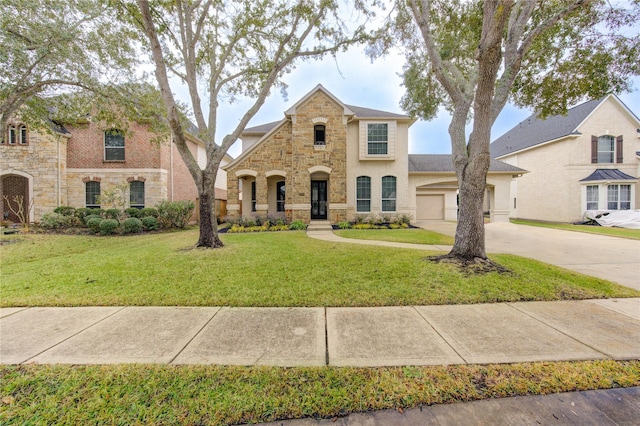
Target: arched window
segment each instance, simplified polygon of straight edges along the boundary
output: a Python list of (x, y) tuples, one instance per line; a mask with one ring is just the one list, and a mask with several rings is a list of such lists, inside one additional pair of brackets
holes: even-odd
[(27, 128), (24, 124), (19, 127), (19, 143), (23, 145), (25, 145), (28, 143), (27, 136)]
[(17, 133), (16, 129), (14, 125), (10, 125), (8, 128), (8, 140), (9, 144), (15, 145), (17, 142)]
[(322, 146), (326, 145), (326, 129), (325, 125), (319, 124), (318, 124), (314, 126), (314, 145), (318, 146)]
[(130, 181), (130, 207), (140, 209), (144, 208), (145, 204), (145, 185), (143, 181)]
[(356, 180), (356, 212), (371, 212), (371, 178), (367, 176), (359, 176)]
[(382, 212), (396, 212), (396, 176), (383, 176), (382, 179), (381, 193), (382, 197)]
[(276, 204), (276, 211), (279, 212), (284, 212), (285, 210), (285, 181), (279, 181), (276, 185), (277, 199)]
[(124, 135), (122, 131), (115, 129), (106, 130), (104, 135), (105, 161), (125, 161), (125, 144)]
[(100, 196), (100, 182), (96, 181), (89, 181), (85, 183), (85, 207), (90, 208), (100, 208), (99, 198)]

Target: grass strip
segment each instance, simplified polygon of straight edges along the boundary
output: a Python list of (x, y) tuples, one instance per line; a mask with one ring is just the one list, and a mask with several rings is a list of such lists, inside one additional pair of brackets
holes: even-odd
[(98, 366), (27, 365), (23, 366), (0, 366), (0, 423), (8, 425), (41, 424), (195, 424), (217, 425), (260, 422), (309, 417), (330, 418), (356, 412), (394, 408), (404, 408), (519, 395), (547, 394), (570, 391), (635, 386), (640, 385), (640, 361), (595, 361), (423, 367), (369, 368), (306, 368), (132, 365)]
[(538, 300), (559, 300), (640, 296), (640, 292), (605, 280), (576, 273), (529, 259), (510, 255), (496, 255), (491, 258), (511, 270), (509, 274), (490, 273), (479, 275), (464, 274), (455, 266), (425, 261), (425, 257), (436, 252), (321, 241), (309, 238), (302, 231), (223, 235), (224, 248), (213, 250), (191, 248), (197, 237), (197, 229), (183, 232), (125, 237), (97, 237), (54, 235), (23, 235), (18, 243), (0, 246), (1, 269), (0, 306), (245, 306), (249, 307), (338, 306), (386, 306), (481, 303)]
[(609, 227), (586, 225), (578, 225), (563, 223), (541, 222), (536, 221), (514, 220), (512, 218), (511, 222), (517, 224), (542, 227), (554, 229), (567, 230), (571, 231), (588, 233), (632, 239), (636, 240), (640, 240), (640, 229), (630, 229), (615, 227)]

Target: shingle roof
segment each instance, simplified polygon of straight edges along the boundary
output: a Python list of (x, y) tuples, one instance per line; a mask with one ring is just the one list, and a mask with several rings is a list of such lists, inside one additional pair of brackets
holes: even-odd
[[(410, 154), (408, 160), (409, 172), (455, 172), (452, 160), (452, 155), (448, 154)], [(503, 172), (524, 173), (526, 170), (492, 159), (490, 163), (489, 172)]]
[(495, 158), (531, 147), (546, 142), (571, 135), (576, 133), (577, 128), (595, 109), (605, 98), (589, 101), (568, 110), (566, 115), (557, 115), (541, 119), (538, 114), (534, 114), (518, 124), (506, 133), (494, 141), (490, 146), (491, 156)]
[(637, 179), (617, 169), (597, 169), (591, 174), (585, 178), (580, 180), (581, 182), (590, 181), (595, 181), (618, 180), (635, 180)]
[[(356, 118), (381, 118), (411, 119), (409, 116), (385, 111), (349, 105), (344, 105), (354, 112)], [(244, 130), (244, 134), (252, 133), (261, 134), (266, 134), (282, 122), (281, 120), (251, 127)]]
[(267, 123), (261, 125), (255, 126), (249, 128), (245, 128), (244, 132), (242, 133), (254, 133), (265, 134), (267, 133), (274, 128), (283, 121), (281, 120), (279, 121), (278, 121)]

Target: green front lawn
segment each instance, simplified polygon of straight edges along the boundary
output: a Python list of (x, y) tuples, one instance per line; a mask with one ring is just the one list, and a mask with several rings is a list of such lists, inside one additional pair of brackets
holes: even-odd
[(454, 238), (449, 236), (422, 229), (382, 229), (368, 230), (346, 229), (344, 230), (335, 230), (334, 233), (340, 237), (367, 240), (381, 240), (394, 242), (407, 243), (430, 245), (454, 245)]
[(555, 229), (567, 230), (581, 232), (612, 236), (638, 240), (640, 240), (640, 229), (630, 229), (614, 227), (609, 227), (585, 225), (578, 225), (563, 223), (539, 222), (535, 221), (513, 220), (512, 218), (511, 223), (533, 226), (545, 227)]
[(493, 259), (514, 272), (509, 274), (466, 275), (452, 265), (434, 264), (423, 259), (433, 252), (321, 241), (308, 238), (303, 231), (221, 235), (226, 247), (216, 250), (190, 249), (197, 239), (197, 229), (179, 232), (122, 237), (98, 237), (30, 234), (20, 236), (19, 242), (0, 246), (1, 269), (0, 306), (27, 306), (158, 305), (179, 306), (371, 306), (449, 304), (533, 300), (550, 300), (619, 297), (638, 297), (640, 292), (597, 278), (589, 277), (531, 260), (511, 255), (495, 255)]
[(398, 409), (437, 404), (519, 395), (544, 394), (578, 390), (636, 386), (640, 385), (640, 361), (623, 361), (602, 360), (596, 361), (490, 365), (378, 368), (294, 368), (258, 367), (123, 365), (103, 366), (68, 366), (54, 365), (0, 366), (0, 423), (4, 425), (47, 424), (83, 425), (88, 424), (111, 424), (214, 425), (263, 422), (290, 418), (317, 417), (329, 418), (356, 412), (394, 408)]

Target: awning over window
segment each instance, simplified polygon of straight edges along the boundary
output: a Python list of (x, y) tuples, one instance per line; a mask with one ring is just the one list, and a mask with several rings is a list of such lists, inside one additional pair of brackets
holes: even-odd
[(580, 180), (580, 182), (593, 181), (620, 181), (629, 180), (636, 181), (636, 178), (625, 173), (617, 169), (596, 169), (594, 172), (584, 179)]

